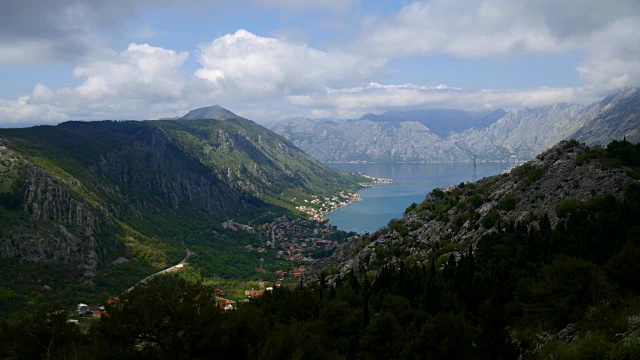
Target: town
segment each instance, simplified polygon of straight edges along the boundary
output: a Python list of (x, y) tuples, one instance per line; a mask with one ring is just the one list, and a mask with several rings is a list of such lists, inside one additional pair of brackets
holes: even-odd
[(303, 201), (309, 205), (300, 205), (296, 207), (296, 209), (310, 216), (310, 219), (318, 221), (323, 221), (322, 217), (327, 214), (351, 203), (360, 200), (360, 194), (349, 191), (342, 191), (333, 197), (314, 197), (311, 201), (307, 200)]

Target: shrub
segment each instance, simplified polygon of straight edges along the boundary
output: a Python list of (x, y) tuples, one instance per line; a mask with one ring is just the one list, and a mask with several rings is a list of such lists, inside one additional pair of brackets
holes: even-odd
[(477, 209), (478, 208), (484, 203), (484, 201), (480, 195), (476, 194), (475, 194), (470, 197), (469, 198), (469, 202), (473, 207)]
[(544, 168), (535, 166), (530, 163), (525, 163), (513, 169), (512, 173), (516, 176), (524, 179), (529, 185), (541, 178), (544, 173)]
[(491, 212), (484, 217), (481, 221), (481, 225), (485, 228), (489, 229), (493, 227), (495, 225), (499, 218), (499, 214), (496, 210), (492, 210)]
[(567, 218), (571, 213), (575, 215), (579, 208), (581, 203), (577, 199), (573, 198), (568, 198), (557, 203), (555, 207), (556, 213), (559, 218)]
[(519, 200), (518, 198), (512, 195), (506, 195), (500, 200), (499, 204), (500, 208), (504, 210), (509, 211), (514, 209)]
[(410, 205), (410, 206), (405, 209), (405, 214), (408, 213), (414, 209), (419, 205), (415, 202)]

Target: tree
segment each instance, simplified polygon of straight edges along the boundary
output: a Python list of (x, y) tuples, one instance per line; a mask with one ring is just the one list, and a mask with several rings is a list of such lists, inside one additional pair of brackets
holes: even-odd
[(194, 285), (173, 276), (159, 276), (127, 293), (121, 294), (118, 302), (107, 306), (107, 316), (103, 316), (97, 328), (97, 334), (106, 340), (117, 357), (128, 357), (135, 353), (156, 358), (177, 358), (193, 354), (196, 349), (195, 343), (202, 345), (200, 339), (206, 328), (220, 313), (212, 296), (213, 290), (201, 285)]

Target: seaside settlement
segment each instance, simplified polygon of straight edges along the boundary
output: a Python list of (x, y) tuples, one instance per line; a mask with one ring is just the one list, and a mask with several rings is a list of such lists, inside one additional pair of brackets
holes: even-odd
[[(297, 206), (298, 210), (310, 216), (306, 219), (284, 215), (258, 225), (243, 224), (234, 220), (228, 220), (220, 224), (222, 228), (232, 234), (238, 234), (237, 238), (252, 239), (240, 249), (257, 260), (255, 264), (255, 281), (246, 281), (246, 288), (221, 289), (218, 285), (210, 295), (220, 308), (227, 310), (233, 309), (238, 301), (242, 302), (261, 296), (264, 292), (287, 283), (294, 283), (300, 281), (307, 269), (307, 265), (316, 260), (330, 255), (341, 242), (347, 241), (356, 233), (346, 233), (339, 230), (321, 216), (361, 199), (357, 192), (343, 191), (334, 196), (328, 197), (316, 197), (305, 201), (308, 205)], [(104, 305), (94, 306), (78, 303), (75, 315), (82, 319), (92, 318), (96, 319), (106, 314)], [(187, 257), (180, 263), (156, 274), (180, 271), (188, 267)], [(378, 178), (362, 175), (372, 180), (370, 184), (361, 184), (362, 187), (370, 187), (374, 184), (391, 184), (391, 179)], [(217, 236), (228, 237), (222, 233), (214, 232)], [(108, 300), (109, 305), (118, 300)], [(77, 319), (71, 319), (70, 322), (77, 323)], [(188, 251), (187, 255), (196, 255)]]
[[(305, 205), (296, 206), (296, 209), (310, 216), (310, 219), (318, 221), (323, 221), (323, 216), (329, 213), (356, 201), (360, 201), (361, 199), (358, 193), (350, 191), (342, 191), (333, 197), (314, 197), (310, 200), (304, 199)], [(362, 176), (372, 181), (368, 183), (359, 183), (359, 186), (367, 188), (368, 187), (372, 187), (376, 184), (389, 184), (394, 181), (391, 179), (374, 177), (359, 173)], [(296, 199), (292, 199), (294, 202)]]

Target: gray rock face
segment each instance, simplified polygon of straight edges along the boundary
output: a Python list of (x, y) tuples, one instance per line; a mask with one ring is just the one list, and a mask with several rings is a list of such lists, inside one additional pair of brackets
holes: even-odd
[(437, 161), (441, 162), (456, 161), (471, 158), (453, 142), (439, 137), (430, 131), (426, 126), (419, 122), (407, 122), (393, 123), (373, 121), (367, 119), (344, 123), (326, 122), (316, 122), (310, 119), (304, 119), (297, 118), (283, 121), (275, 125), (272, 130), (288, 138), (297, 146), (319, 160), (326, 162), (372, 161), (388, 162), (399, 161)]
[(361, 117), (360, 120), (368, 120), (376, 122), (394, 123), (411, 122), (418, 122), (425, 126), (434, 134), (440, 137), (446, 137), (452, 133), (458, 133), (473, 129), (482, 129), (488, 127), (506, 114), (505, 110), (499, 109), (492, 111), (466, 111), (446, 109), (425, 109), (421, 110), (398, 110), (388, 111), (380, 115), (372, 114), (367, 114)]
[(116, 238), (115, 233), (119, 227), (115, 220), (99, 205), (86, 202), (74, 195), (68, 184), (38, 167), (24, 163), (21, 172), (26, 185), (21, 209), (24, 222), (16, 221), (0, 239), (0, 258), (11, 257), (30, 262), (42, 262), (47, 261), (76, 264), (85, 271), (93, 273), (101, 262), (114, 256), (124, 250), (121, 242)]
[(586, 145), (606, 144), (615, 139), (619, 140), (625, 138), (629, 141), (636, 143), (640, 141), (640, 90), (628, 88), (615, 96), (607, 98), (595, 106), (592, 111), (593, 115), (586, 121), (584, 125), (575, 132), (571, 136), (579, 141), (588, 143)]
[(481, 158), (495, 159), (506, 158), (514, 155), (522, 159), (529, 159), (569, 136), (586, 121), (584, 117), (589, 108), (579, 105), (560, 104), (551, 106), (532, 108), (527, 108), (510, 112), (487, 128), (479, 130), (472, 130), (452, 135), (451, 139), (458, 145), (469, 153), (477, 154)]
[[(503, 160), (514, 156), (522, 160), (530, 159), (562, 140), (573, 138), (591, 145), (596, 144), (604, 145), (615, 139), (621, 139), (626, 136), (629, 141), (640, 142), (640, 91), (636, 89), (627, 89), (598, 103), (589, 105), (561, 104), (516, 110), (505, 114), (497, 120), (490, 117), (504, 114), (500, 112), (489, 114), (484, 118), (462, 118), (452, 110), (434, 110), (430, 112), (391, 112), (381, 115), (366, 115), (358, 120), (342, 122), (321, 121), (299, 118), (286, 119), (272, 125), (272, 130), (286, 137), (304, 151), (324, 162), (374, 161), (379, 162), (434, 162), (471, 161), (476, 155), (479, 160)], [(444, 117), (437, 122), (436, 116)], [(447, 121), (452, 122), (445, 127)]]

